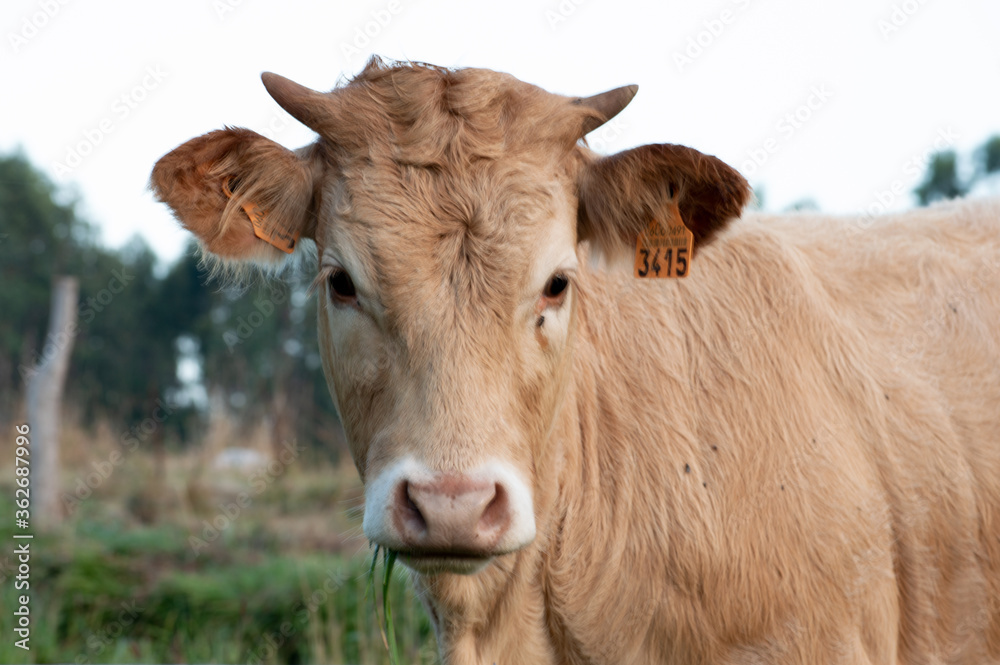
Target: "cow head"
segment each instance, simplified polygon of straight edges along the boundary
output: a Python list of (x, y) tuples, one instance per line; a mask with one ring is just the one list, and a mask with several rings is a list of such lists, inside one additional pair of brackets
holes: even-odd
[(635, 85), (585, 99), (554, 95), (503, 74), (477, 69), (447, 70), (424, 65), (387, 65), (374, 60), (355, 80), (329, 93), (317, 93), (276, 75), (264, 74), (264, 84), (277, 103), (320, 135), (315, 143), (295, 153), (247, 129), (224, 129), (193, 139), (159, 160), (152, 174), (153, 189), (211, 254), (227, 264), (277, 264), (306, 239), (314, 241), (318, 262), (319, 332), (324, 371), (365, 487), (364, 531), (370, 540), (400, 553), (403, 561), (419, 572), (475, 572), (495, 557), (524, 547), (535, 538), (539, 504), (557, 462), (550, 443), (570, 381), (579, 295), (589, 246), (610, 254), (631, 247), (652, 218), (674, 203), (700, 244), (740, 212), (749, 192), (744, 179), (720, 161), (680, 146), (650, 145), (599, 159), (578, 143), (583, 136), (619, 112), (635, 94)]

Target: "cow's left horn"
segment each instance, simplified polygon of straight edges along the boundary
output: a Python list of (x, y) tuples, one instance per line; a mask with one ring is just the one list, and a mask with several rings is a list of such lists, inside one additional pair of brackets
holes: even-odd
[(310, 128), (320, 133), (326, 133), (322, 130), (329, 130), (333, 114), (331, 106), (335, 96), (331, 93), (322, 93), (303, 86), (282, 76), (269, 72), (263, 72), (260, 78), (268, 92), (277, 103), (292, 116)]
[(585, 106), (597, 111), (603, 116), (603, 120), (596, 118), (589, 118), (585, 120), (581, 133), (585, 135), (609, 121), (625, 108), (638, 91), (638, 85), (633, 84), (613, 89), (602, 93), (585, 98), (578, 98), (574, 100), (575, 104)]

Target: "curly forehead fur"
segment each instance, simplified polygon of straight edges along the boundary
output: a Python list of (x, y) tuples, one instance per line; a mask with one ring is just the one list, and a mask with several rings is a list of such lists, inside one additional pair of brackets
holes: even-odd
[(335, 91), (339, 107), (350, 109), (350, 121), (330, 137), (337, 158), (356, 158), (361, 151), (368, 157), (389, 158), (400, 164), (437, 168), (462, 168), (479, 159), (495, 159), (532, 151), (551, 151), (555, 145), (571, 151), (582, 131), (585, 121), (601, 117), (599, 113), (585, 106), (570, 104), (569, 98), (555, 95), (503, 73), (481, 69), (449, 69), (425, 64), (388, 62), (374, 56), (359, 75)]
[[(527, 260), (539, 226), (558, 206), (552, 178), (555, 164), (572, 171), (587, 159), (576, 143), (584, 120), (598, 116), (597, 112), (501, 73), (475, 69), (453, 70), (421, 64), (388, 64), (375, 57), (357, 77), (336, 90), (337, 102), (352, 110), (345, 124), (321, 132), (327, 162), (336, 175), (334, 188), (323, 193), (324, 210), (321, 217), (362, 229), (367, 242), (357, 248), (369, 265), (379, 265), (387, 276), (410, 274), (413, 278), (403, 283), (388, 276), (382, 286), (387, 305), (420, 302), (416, 290), (448, 290), (445, 302), (476, 304), (488, 318), (506, 318), (512, 306), (510, 289), (500, 290), (497, 285), (517, 283), (527, 271)], [(573, 189), (569, 173), (556, 170), (556, 180), (563, 189)]]
[[(509, 328), (532, 270), (536, 247), (542, 244), (565, 195), (544, 176), (541, 166), (478, 160), (465, 169), (439, 169), (402, 165), (356, 164), (347, 168), (324, 195), (321, 217), (328, 221), (324, 228), (339, 235), (342, 244), (347, 236), (353, 253), (362, 265), (378, 268), (369, 270), (388, 320), (394, 321), (414, 363), (428, 363), (437, 339), (465, 339), (496, 351), (500, 344), (486, 344), (486, 331), (498, 322)], [(322, 229), (317, 235), (321, 248), (325, 241)], [(470, 334), (455, 336), (459, 330)]]

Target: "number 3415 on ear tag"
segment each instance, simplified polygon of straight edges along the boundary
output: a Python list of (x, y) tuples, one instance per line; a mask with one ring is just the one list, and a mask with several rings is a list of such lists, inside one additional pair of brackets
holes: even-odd
[(653, 219), (645, 232), (639, 235), (637, 240), (633, 275), (637, 278), (681, 278), (688, 275), (693, 245), (693, 235), (683, 222), (675, 203), (670, 214), (664, 221)]

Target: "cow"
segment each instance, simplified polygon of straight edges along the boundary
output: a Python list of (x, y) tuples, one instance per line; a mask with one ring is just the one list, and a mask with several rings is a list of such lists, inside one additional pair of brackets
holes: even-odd
[(323, 371), (365, 489), (364, 534), (406, 564), (433, 625), (442, 660), (448, 664), (999, 663), (1000, 659), (1000, 201), (966, 200), (875, 218), (750, 212), (747, 180), (719, 159), (676, 144), (643, 145), (604, 157), (590, 151), (584, 137), (625, 108), (637, 90), (632, 85), (585, 98), (555, 94), (495, 71), (373, 59), (359, 75), (324, 94), (267, 72), (262, 82), (279, 106), (317, 133), (315, 142), (294, 152), (248, 129), (226, 128), (192, 139), (157, 161), (150, 185), (224, 272), (259, 266), (269, 269), (314, 253)]

